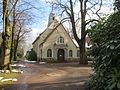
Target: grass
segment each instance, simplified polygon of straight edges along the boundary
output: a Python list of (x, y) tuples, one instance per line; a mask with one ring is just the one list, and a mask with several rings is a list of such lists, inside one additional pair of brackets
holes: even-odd
[[(4, 77), (4, 79), (13, 78), (18, 78), (20, 74), (18, 73), (0, 73), (0, 77)], [(13, 81), (9, 81), (1, 82), (0, 80), (0, 87), (3, 87), (7, 85), (11, 85), (15, 83)]]

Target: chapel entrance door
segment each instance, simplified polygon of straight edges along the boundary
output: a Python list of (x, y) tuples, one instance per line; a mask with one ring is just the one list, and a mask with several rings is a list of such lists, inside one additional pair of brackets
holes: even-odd
[(58, 62), (63, 62), (65, 59), (65, 53), (64, 49), (59, 49), (57, 53), (57, 56)]

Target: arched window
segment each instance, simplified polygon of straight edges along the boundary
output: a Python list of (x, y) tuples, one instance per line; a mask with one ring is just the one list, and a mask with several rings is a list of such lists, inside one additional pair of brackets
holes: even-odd
[(59, 44), (60, 43), (64, 43), (64, 39), (61, 35), (58, 39)]
[(77, 50), (77, 57), (80, 57), (80, 50)]
[(52, 51), (53, 50), (49, 49), (47, 51), (47, 57), (52, 57)]
[(72, 57), (73, 55), (72, 50), (69, 50), (69, 57)]

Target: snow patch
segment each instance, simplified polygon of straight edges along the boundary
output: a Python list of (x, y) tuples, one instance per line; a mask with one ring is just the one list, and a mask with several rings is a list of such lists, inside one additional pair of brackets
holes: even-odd
[(24, 60), (25, 62), (32, 63), (36, 63), (36, 61), (34, 61)]
[(9, 71), (11, 70), (0, 70), (0, 73), (12, 73), (10, 72), (17, 73), (23, 73), (23, 71), (22, 70), (12, 69), (14, 70)]
[(0, 77), (0, 81), (1, 80), (5, 77)]
[(48, 62), (39, 62), (39, 64), (46, 64)]
[(13, 64), (10, 66), (17, 67), (25, 67), (25, 65), (19, 64)]
[(1, 82), (13, 81), (19, 81), (15, 78), (11, 79), (13, 78), (9, 78), (7, 79), (2, 79)]
[(11, 71), (11, 72), (16, 73), (23, 73), (23, 71), (14, 69), (12, 70)]
[(10, 71), (8, 70), (0, 70), (0, 73), (10, 73)]

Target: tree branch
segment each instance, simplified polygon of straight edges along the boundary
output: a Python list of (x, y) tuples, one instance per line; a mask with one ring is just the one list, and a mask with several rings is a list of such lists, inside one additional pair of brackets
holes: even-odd
[(100, 21), (96, 19), (92, 19), (88, 21), (88, 23), (87, 21), (85, 25), (89, 25), (87, 24), (94, 22), (98, 22)]
[(12, 10), (16, 7), (18, 0), (16, 0), (12, 8), (8, 14), (8, 16), (11, 14)]

